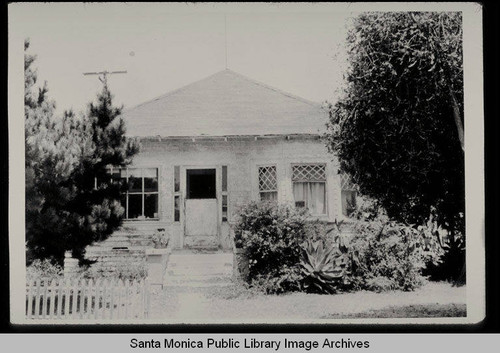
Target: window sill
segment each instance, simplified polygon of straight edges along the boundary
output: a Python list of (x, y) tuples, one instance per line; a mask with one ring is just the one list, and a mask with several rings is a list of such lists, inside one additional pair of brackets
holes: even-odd
[(124, 219), (124, 222), (145, 222), (154, 221), (158, 221), (161, 219), (157, 218), (146, 218), (142, 219), (137, 218), (133, 219)]

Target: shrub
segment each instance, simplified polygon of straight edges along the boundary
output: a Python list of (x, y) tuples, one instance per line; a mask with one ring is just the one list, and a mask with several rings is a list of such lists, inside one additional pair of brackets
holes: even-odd
[(146, 278), (148, 273), (145, 263), (127, 263), (116, 267), (111, 271), (105, 268), (99, 263), (97, 263), (85, 268), (82, 268), (78, 276), (83, 278), (96, 280), (100, 278), (112, 278), (124, 280), (140, 280)]
[(303, 279), (303, 276), (297, 266), (289, 266), (285, 265), (275, 271), (265, 274), (257, 274), (251, 281), (251, 285), (255, 290), (263, 292), (267, 294), (279, 294), (301, 290), (301, 283)]
[(344, 280), (347, 269), (347, 257), (336, 247), (332, 245), (326, 245), (324, 241), (314, 241), (310, 239), (304, 245), (302, 249), (302, 255), (300, 263), (301, 271), (303, 277), (302, 284), (304, 289), (308, 291), (323, 293), (335, 293), (341, 290), (344, 284)]
[(50, 280), (62, 278), (63, 274), (63, 269), (60, 265), (52, 263), (49, 259), (40, 260), (36, 258), (26, 269), (26, 277), (27, 281), (33, 281), (39, 279), (48, 279)]
[(289, 291), (302, 290), (323, 293), (335, 293), (340, 291), (365, 289), (374, 291), (397, 290), (413, 290), (423, 284), (426, 279), (422, 272), (424, 268), (430, 264), (438, 264), (443, 252), (435, 235), (435, 230), (431, 223), (417, 227), (405, 225), (392, 221), (373, 203), (368, 203), (364, 210), (360, 211), (354, 225), (354, 234), (349, 236), (342, 233), (343, 222), (328, 223), (316, 221), (307, 221), (306, 212), (274, 203), (252, 203), (241, 209), (235, 228), (235, 245), (244, 250), (249, 262), (249, 270), (247, 282), (267, 293), (281, 293)]
[(331, 223), (323, 221), (317, 220), (313, 221), (308, 221), (305, 226), (305, 239), (313, 241), (319, 241), (323, 242), (325, 246), (333, 246), (337, 247), (340, 245), (344, 245), (345, 239), (344, 235), (340, 232), (343, 225), (343, 221)]
[(296, 209), (287, 205), (280, 205), (270, 202), (252, 202), (241, 209), (234, 230), (236, 247), (244, 249), (249, 261), (249, 271), (247, 281), (253, 285), (263, 287), (267, 293), (278, 293), (286, 291), (295, 290), (299, 288), (300, 273), (298, 269), (301, 254), (300, 245), (305, 239), (306, 211)]
[(350, 270), (349, 279), (354, 289), (383, 290), (393, 289), (412, 290), (422, 285), (425, 281), (422, 271), (428, 261), (435, 260), (437, 255), (425, 243), (429, 241), (422, 233), (422, 229), (404, 225), (394, 222), (384, 222), (374, 221), (370, 222), (359, 222), (356, 226), (356, 233), (347, 247), (347, 254), (350, 261)]
[(394, 279), (389, 278), (382, 276), (376, 276), (378, 277), (369, 278), (365, 280), (365, 286), (367, 290), (379, 292), (393, 290), (398, 288), (397, 284)]

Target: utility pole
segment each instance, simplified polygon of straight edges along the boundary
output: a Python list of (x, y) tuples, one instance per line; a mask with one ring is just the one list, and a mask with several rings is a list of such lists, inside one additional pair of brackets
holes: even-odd
[(97, 72), (87, 72), (82, 74), (86, 76), (93, 75), (97, 75), (99, 79), (104, 85), (106, 88), (107, 86), (107, 79), (108, 75), (117, 74), (124, 74), (128, 72), (126, 71), (112, 71), (110, 72), (106, 70), (105, 71)]

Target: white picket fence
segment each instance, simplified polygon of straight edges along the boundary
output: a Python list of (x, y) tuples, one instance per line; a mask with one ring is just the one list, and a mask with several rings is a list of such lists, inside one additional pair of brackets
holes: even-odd
[(97, 320), (140, 319), (147, 318), (149, 310), (149, 286), (146, 280), (137, 281), (101, 279), (96, 281), (85, 279), (71, 279), (49, 280), (39, 279), (26, 284), (26, 318), (32, 319)]

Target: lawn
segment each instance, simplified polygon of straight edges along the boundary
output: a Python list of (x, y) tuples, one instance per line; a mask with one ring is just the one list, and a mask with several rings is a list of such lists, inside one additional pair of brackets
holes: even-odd
[(329, 315), (322, 318), (329, 319), (358, 318), (417, 318), (440, 317), (466, 317), (466, 304), (459, 304), (451, 303), (449, 304), (427, 304), (407, 305), (398, 307), (396, 306), (390, 306), (385, 308), (356, 313), (338, 313)]
[(412, 292), (392, 291), (380, 293), (363, 291), (333, 295), (325, 295), (301, 293), (293, 293), (282, 295), (265, 295), (254, 292), (238, 284), (227, 286), (201, 287), (180, 287), (155, 294), (151, 317), (164, 319), (174, 322), (212, 322), (216, 323), (227, 322), (255, 323), (270, 322), (297, 322), (352, 318), (386, 318), (464, 317), (466, 313), (465, 287), (455, 287), (448, 283), (430, 283)]

